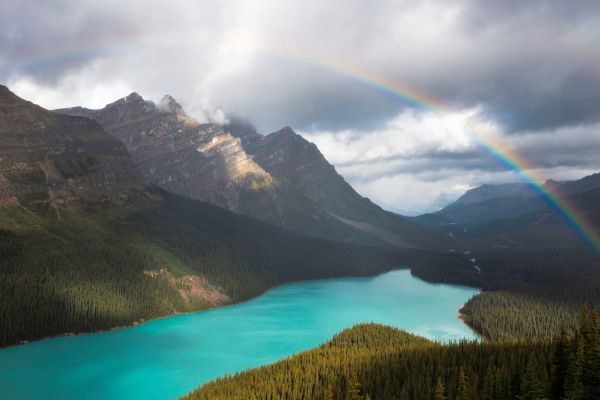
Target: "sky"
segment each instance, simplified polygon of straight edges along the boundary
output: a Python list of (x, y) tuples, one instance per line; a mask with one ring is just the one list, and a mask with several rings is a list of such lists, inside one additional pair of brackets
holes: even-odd
[[(411, 215), (437, 210), (481, 183), (510, 182), (520, 179), (477, 145), (478, 132), (490, 132), (507, 146), (519, 150), (544, 177), (569, 180), (600, 171), (600, 2), (596, 0), (515, 0), (359, 1), (355, 0), (169, 1), (7, 0), (0, 2), (0, 82), (21, 96), (50, 109), (79, 105), (99, 108), (134, 91), (156, 102), (165, 94), (173, 95), (195, 118), (220, 122), (233, 115), (247, 119), (265, 134), (288, 125), (314, 143), (358, 192), (390, 210)], [(364, 75), (405, 87), (427, 99), (435, 108), (420, 106), (364, 81)]]

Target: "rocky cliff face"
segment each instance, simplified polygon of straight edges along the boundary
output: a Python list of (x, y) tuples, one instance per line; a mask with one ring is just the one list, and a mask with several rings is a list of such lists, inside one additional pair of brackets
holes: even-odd
[(145, 179), (169, 191), (196, 199), (209, 202), (234, 210), (238, 210), (240, 192), (246, 189), (265, 188), (273, 183), (271, 177), (244, 152), (239, 138), (229, 135), (221, 126), (214, 124), (202, 124), (187, 115), (178, 103), (170, 96), (165, 96), (161, 102), (157, 104), (145, 100), (135, 92), (128, 96), (108, 105), (100, 110), (90, 110), (79, 108), (58, 111), (62, 113), (92, 117), (101, 124), (106, 130), (124, 143)]
[(366, 198), (361, 196), (354, 190), (325, 158), (315, 145), (294, 132), (291, 128), (287, 127), (265, 136), (256, 134), (242, 136), (242, 143), (246, 152), (278, 181), (286, 182), (290, 188), (312, 204), (316, 205), (322, 213), (346, 226), (385, 243), (401, 246), (445, 246), (445, 239), (434, 235), (402, 217), (384, 210)]
[(77, 107), (56, 112), (94, 118), (110, 133), (125, 143), (134, 161), (146, 179), (172, 192), (212, 203), (281, 226), (299, 233), (347, 242), (409, 246), (436, 246), (444, 241), (418, 225), (385, 211), (354, 191), (326, 160), (316, 146), (287, 128), (265, 136), (258, 134), (251, 125), (235, 119), (225, 126), (212, 123), (203, 124), (189, 117), (172, 97), (166, 95), (158, 105), (146, 100), (134, 93), (99, 110), (90, 110)]
[(142, 185), (141, 178), (122, 143), (105, 132), (98, 123), (90, 119), (55, 114), (20, 98), (4, 86), (0, 86), (0, 202), (17, 204), (21, 203), (34, 204), (42, 203), (51, 205), (72, 203), (79, 200), (94, 201), (106, 200), (111, 201), (120, 201), (127, 197), (128, 192)]

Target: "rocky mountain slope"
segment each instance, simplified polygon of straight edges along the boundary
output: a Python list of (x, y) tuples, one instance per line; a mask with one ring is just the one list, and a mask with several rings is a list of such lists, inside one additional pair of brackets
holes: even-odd
[(209, 202), (303, 234), (352, 243), (393, 245), (405, 247), (446, 247), (447, 238), (433, 233), (402, 217), (384, 210), (354, 191), (327, 161), (315, 146), (288, 128), (264, 136), (257, 133), (253, 127), (237, 119), (224, 126), (212, 123), (200, 123), (187, 115), (179, 104), (168, 95), (157, 105), (134, 93), (99, 110), (91, 110), (78, 107), (56, 111), (63, 114), (86, 116), (95, 119), (110, 133), (124, 142), (145, 179), (169, 191), (195, 199)]
[(4, 86), (0, 85), (0, 202), (10, 203), (25, 202), (47, 203), (54, 206), (82, 199), (91, 199), (116, 201), (124, 199), (129, 191), (142, 185), (141, 175), (137, 171), (122, 143), (104, 132), (98, 123), (86, 118), (64, 116), (53, 113), (17, 97)]

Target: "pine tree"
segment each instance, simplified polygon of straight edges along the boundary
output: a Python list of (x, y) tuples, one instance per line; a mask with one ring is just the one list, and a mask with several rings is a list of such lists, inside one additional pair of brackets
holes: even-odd
[(521, 394), (519, 397), (520, 400), (543, 400), (545, 397), (544, 388), (539, 373), (540, 369), (537, 361), (534, 357), (530, 357), (527, 364), (526, 370), (521, 383)]
[(347, 380), (346, 396), (346, 400), (362, 400), (361, 391), (361, 385), (357, 377), (356, 372), (352, 372), (350, 376)]
[(409, 385), (403, 385), (400, 392), (399, 399), (400, 400), (409, 400), (410, 397), (408, 391), (407, 386)]
[(333, 400), (333, 389), (331, 385), (328, 385), (325, 391), (324, 396), (324, 400)]
[(495, 386), (495, 372), (496, 368), (488, 367), (484, 377), (483, 384), (483, 400), (496, 400)]
[(437, 400), (446, 400), (447, 398), (445, 394), (445, 387), (444, 385), (441, 377), (438, 377), (438, 378), (435, 389), (434, 399)]
[(598, 310), (594, 310), (588, 320), (587, 331), (584, 336), (584, 341), (585, 345), (584, 349), (583, 366), (583, 383), (586, 389), (588, 397), (592, 399), (600, 399), (600, 313)]
[(467, 384), (466, 377), (463, 367), (460, 368), (460, 369), (458, 381), (457, 396), (457, 400), (469, 400), (469, 393)]
[(566, 323), (562, 323), (559, 337), (555, 340), (554, 347), (552, 371), (551, 384), (551, 398), (554, 400), (561, 400), (564, 396), (564, 380), (568, 366), (568, 357), (569, 335)]
[(584, 342), (583, 337), (580, 336), (575, 344), (575, 346), (572, 350), (569, 359), (569, 363), (565, 379), (565, 400), (586, 400), (585, 389), (582, 381), (584, 348)]

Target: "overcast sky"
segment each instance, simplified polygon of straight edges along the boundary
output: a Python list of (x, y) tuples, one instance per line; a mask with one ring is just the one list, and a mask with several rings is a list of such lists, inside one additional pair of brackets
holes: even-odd
[[(0, 81), (22, 96), (50, 109), (76, 105), (100, 107), (135, 90), (147, 99), (158, 100), (166, 93), (173, 95), (189, 112), (199, 118), (219, 120), (230, 113), (249, 119), (263, 134), (289, 125), (313, 142), (359, 192), (391, 210), (411, 214), (434, 210), (450, 202), (469, 188), (482, 183), (514, 181), (519, 177), (506, 169), (477, 144), (476, 135), (483, 131), (493, 134), (506, 146), (516, 148), (549, 178), (566, 179), (600, 171), (600, 1), (482, 0), (393, 1), (313, 0), (214, 1), (8, 0), (0, 1)], [(443, 107), (432, 112), (339, 71), (336, 66), (417, 90)]]

